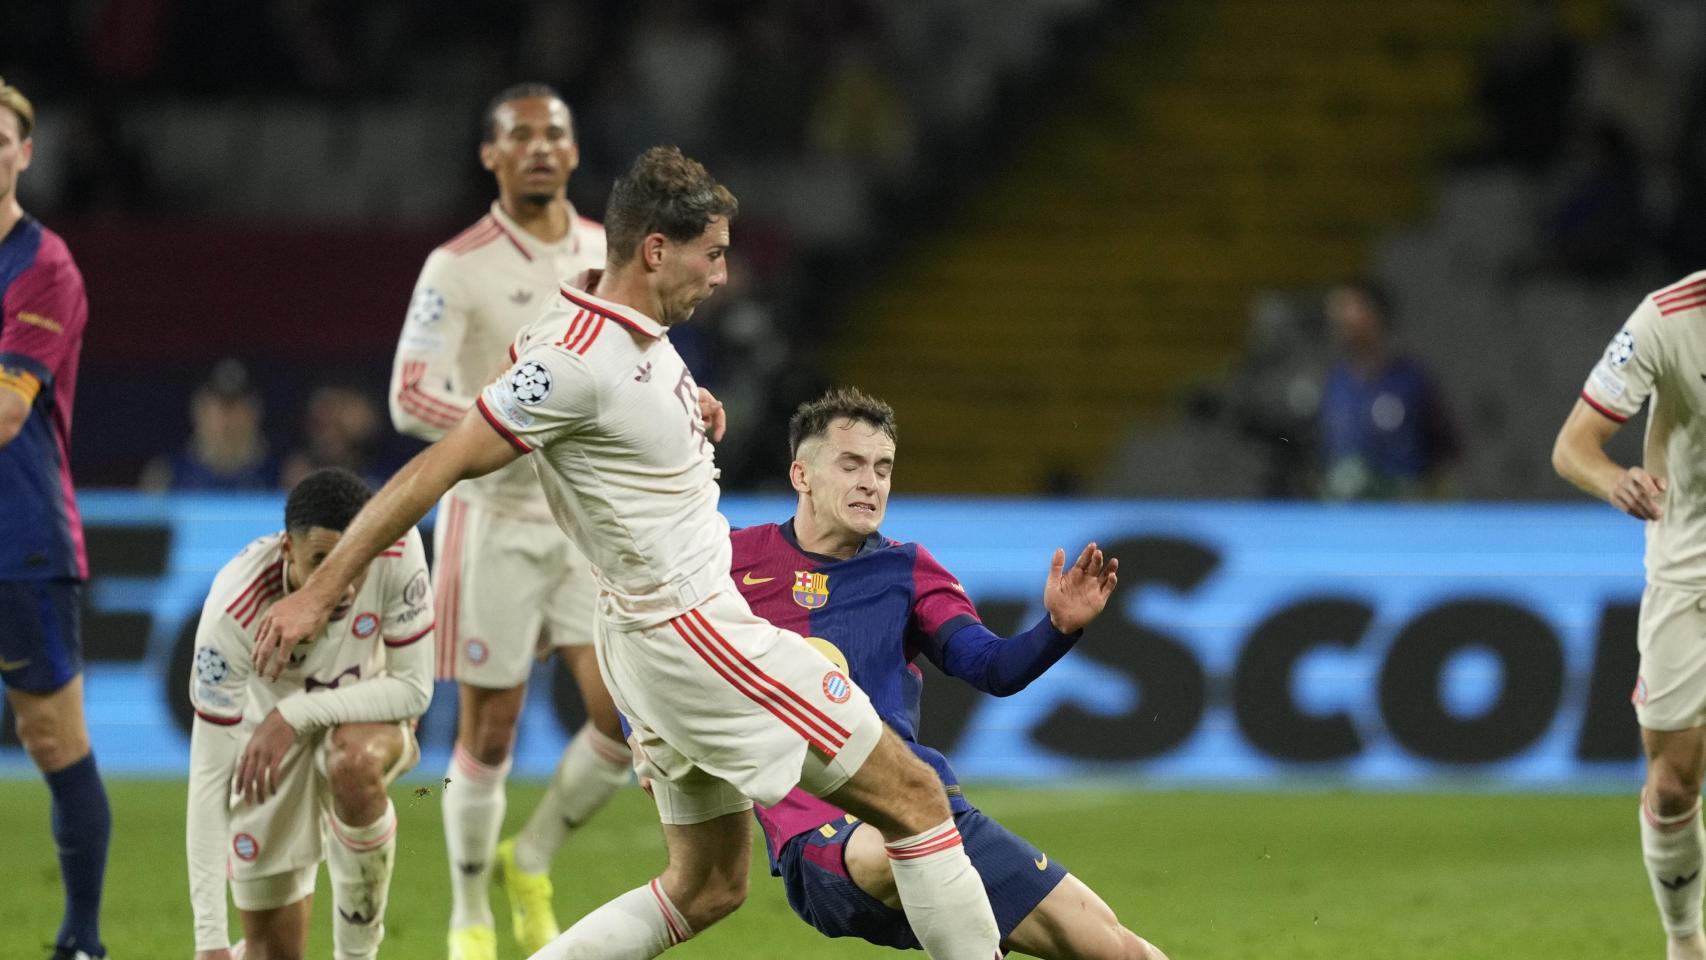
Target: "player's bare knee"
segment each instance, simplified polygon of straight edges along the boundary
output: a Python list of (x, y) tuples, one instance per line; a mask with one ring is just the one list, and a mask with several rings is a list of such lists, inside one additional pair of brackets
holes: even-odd
[(1698, 802), (1702, 785), (1699, 771), (1681, 769), (1661, 758), (1654, 761), (1649, 769), (1647, 787), (1649, 804), (1655, 807), (1661, 816), (1672, 816), (1687, 812)]
[(369, 806), (385, 793), (384, 777), (387, 764), (383, 745), (371, 739), (355, 738), (341, 742), (334, 736), (333, 747), (327, 759), (327, 777), (336, 807), (343, 811)]
[(80, 758), (81, 754), (88, 752), (85, 744), (81, 750), (72, 734), (50, 716), (37, 716), (18, 713), (15, 728), (20, 742), (37, 767), (46, 772), (53, 772), (68, 766)]
[(707, 884), (686, 897), (687, 903), (676, 905), (693, 930), (697, 933), (735, 912), (747, 899), (747, 885), (744, 879), (727, 884)]

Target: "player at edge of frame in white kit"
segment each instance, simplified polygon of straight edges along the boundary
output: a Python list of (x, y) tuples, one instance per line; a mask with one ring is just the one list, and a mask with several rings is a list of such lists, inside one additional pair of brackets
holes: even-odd
[(731, 579), (728, 524), (720, 513), (711, 444), (722, 434), (721, 406), (697, 386), (666, 334), (724, 283), (734, 197), (678, 149), (659, 147), (642, 154), (612, 188), (605, 223), (609, 243), (606, 268), (587, 292), (564, 290), (556, 309), (517, 337), (513, 367), (484, 389), (475, 407), (442, 439), (413, 459), (369, 502), (307, 584), (268, 611), (255, 652), (256, 668), (272, 676), (302, 639), (317, 632), (340, 592), (373, 555), (423, 516), (451, 485), (530, 455), (558, 522), (592, 560), (600, 582), (596, 649), (610, 692), (630, 722), (637, 770), (651, 780), (669, 857), (663, 874), (590, 912), (534, 956), (539, 960), (640, 960), (658, 955), (735, 910), (745, 900), (752, 845), (751, 802), (775, 803), (798, 783), (881, 832), (908, 923), (935, 960), (988, 960), (1000, 957), (997, 926), (979, 876), (963, 849), (940, 778), (886, 729), (863, 692), (805, 638), (753, 616)]
[[(1643, 857), (1667, 942), (1667, 960), (1706, 960), (1706, 937), (1702, 931), (1702, 867), (1706, 857), (1706, 837), (1700, 814), (1702, 779), (1706, 774), (1706, 643), (1706, 535), (1706, 421), (1698, 413), (1706, 404), (1706, 274), (1703, 270), (1643, 298), (1593, 369), (1556, 439), (1552, 459), (1556, 472), (1579, 488), (1646, 523), (1645, 583), (1637, 633), (1640, 664), (1632, 696), (1647, 761), (1639, 818)], [(1624, 468), (1605, 453), (1605, 444), (1645, 402), (1648, 408), (1642, 465)]]
[[(319, 863), (326, 860), (332, 884), (334, 956), (339, 960), (377, 958), (395, 853), (397, 818), (386, 788), (419, 759), (412, 726), (431, 701), (432, 596), (421, 538), (413, 528), (403, 531), (339, 593), (327, 624), (297, 650), (283, 670), (265, 678), (251, 668), (257, 619), (276, 601), (299, 587), (332, 548), (371, 492), (357, 475), (331, 467), (306, 476), (286, 497), (284, 529), (254, 540), (220, 570), (199, 619), (189, 690), (194, 713), (186, 826), (186, 852), (198, 960), (252, 957), (301, 957), (306, 947), (311, 900)], [(228, 945), (227, 879), (246, 934), (235, 948)]]
[[(437, 677), (459, 684), (457, 733), (442, 798), (452, 902), (447, 934), (449, 960), (495, 960), (496, 946), (488, 889), (494, 873), (508, 895), (514, 938), (530, 953), (557, 935), (548, 867), (570, 831), (587, 822), (630, 777), (631, 757), (592, 647), (597, 585), (585, 556), (558, 530), (532, 466), (517, 462), (492, 474), (460, 482), (440, 502), (434, 531)], [(579, 161), (572, 112), (557, 91), (544, 84), (523, 82), (494, 95), (482, 116), (479, 161), (493, 176), (499, 194), (485, 217), (428, 255), (414, 290), (394, 359), (389, 397), (392, 422), (402, 432), (429, 441), (438, 440), (473, 406), (476, 393), (507, 366), (514, 337), (550, 307), (564, 283), (605, 263), (603, 226), (576, 213), (565, 188)], [(546, 793), (518, 836), (498, 843), (506, 808), (505, 785), (531, 666), (540, 651), (557, 649), (580, 694), (588, 717), (563, 753)]]

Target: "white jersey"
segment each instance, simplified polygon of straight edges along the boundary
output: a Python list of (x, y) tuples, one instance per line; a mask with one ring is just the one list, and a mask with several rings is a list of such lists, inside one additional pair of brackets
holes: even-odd
[(283, 532), (255, 539), (218, 573), (201, 613), (189, 686), (196, 720), (193, 732), (186, 840), (197, 949), (223, 948), (226, 938), (225, 889), (229, 851), (230, 783), (236, 760), (254, 729), (275, 708), (302, 738), (340, 723), (402, 721), (421, 716), (431, 701), (433, 664), (433, 600), (421, 537), (414, 529), (374, 559), (348, 613), (296, 648), (278, 680), (268, 681), (252, 670), (252, 655), (260, 618), (286, 592)]
[(1706, 417), (1701, 416), (1706, 409), (1706, 270), (1644, 298), (1593, 369), (1581, 394), (1585, 401), (1602, 414), (1621, 424), (1650, 399), (1644, 445), (1644, 470), (1668, 481), (1661, 519), (1647, 524), (1645, 561), (1649, 582), (1672, 587), (1706, 589)]
[[(555, 298), (560, 285), (587, 270), (604, 266), (606, 247), (602, 225), (570, 212), (570, 230), (559, 243), (545, 244), (523, 230), (494, 202), (489, 214), (429, 255), (417, 282), (395, 355), (389, 394), (391, 418), (398, 431), (430, 441), (440, 438), (472, 405), (475, 393), (508, 365), (508, 349), (519, 331), (536, 320)], [(552, 517), (529, 467), (515, 463), (508, 468), (458, 484), (454, 492), (464, 500), (503, 512), (547, 522)]]
[(642, 313), (571, 288), (563, 288), (553, 309), (516, 338), (513, 366), (485, 388), (478, 401), (482, 415), (514, 445), (529, 454), (556, 521), (592, 562), (602, 591), (601, 613), (615, 625), (644, 625), (670, 619), (729, 586), (730, 547), (727, 522), (717, 510), (719, 495), (712, 451), (699, 410), (698, 387), (660, 324)]

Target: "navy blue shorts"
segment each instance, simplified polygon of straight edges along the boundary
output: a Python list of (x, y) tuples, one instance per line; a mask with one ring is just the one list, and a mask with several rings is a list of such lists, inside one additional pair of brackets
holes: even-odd
[(81, 671), (80, 615), (81, 583), (75, 580), (0, 580), (0, 681), (7, 687), (33, 693), (47, 693), (61, 688)]
[[(856, 825), (838, 821), (824, 828), (796, 836), (786, 843), (779, 859), (788, 902), (797, 915), (828, 937), (857, 937), (878, 945), (901, 949), (922, 949), (903, 914), (861, 890), (849, 876), (844, 860), (844, 848)], [(954, 816), (967, 852), (983, 880), (1003, 941), (1064, 878), (1069, 871), (991, 818), (974, 809)], [(832, 829), (833, 835), (825, 836), (824, 829)]]

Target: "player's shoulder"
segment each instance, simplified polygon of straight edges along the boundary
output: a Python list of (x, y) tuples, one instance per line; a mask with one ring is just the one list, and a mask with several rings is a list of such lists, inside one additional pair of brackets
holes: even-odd
[(489, 248), (504, 235), (503, 228), (492, 214), (488, 213), (435, 249), (434, 253), (453, 260), (462, 258), (477, 251)]
[(624, 360), (636, 353), (633, 338), (624, 333), (630, 329), (655, 340), (656, 334), (648, 330), (624, 309), (569, 285), (562, 285), (548, 310), (517, 337), (516, 345), (519, 352), (524, 353), (533, 348), (548, 347), (555, 355), (576, 361), (580, 365), (595, 368), (613, 357)]
[(1706, 321), (1706, 270), (1701, 270), (1651, 293), (1643, 300), (1641, 308), (1666, 325), (1677, 322), (1684, 317), (1689, 321)]
[(763, 523), (731, 530), (730, 539), (738, 564), (740, 558), (753, 556), (781, 546), (786, 546), (786, 540), (781, 536), (779, 525), (774, 523)]
[(207, 599), (207, 606), (221, 609), (242, 621), (247, 614), (268, 600), (282, 594), (284, 589), (283, 552), (283, 531), (260, 536), (246, 546), (224, 565), (215, 578)]
[(30, 218), (24, 224), (26, 245), (33, 246), (33, 253), (20, 271), (20, 276), (34, 276), (51, 283), (73, 282), (81, 287), (82, 277), (68, 245), (60, 235), (37, 220)]

